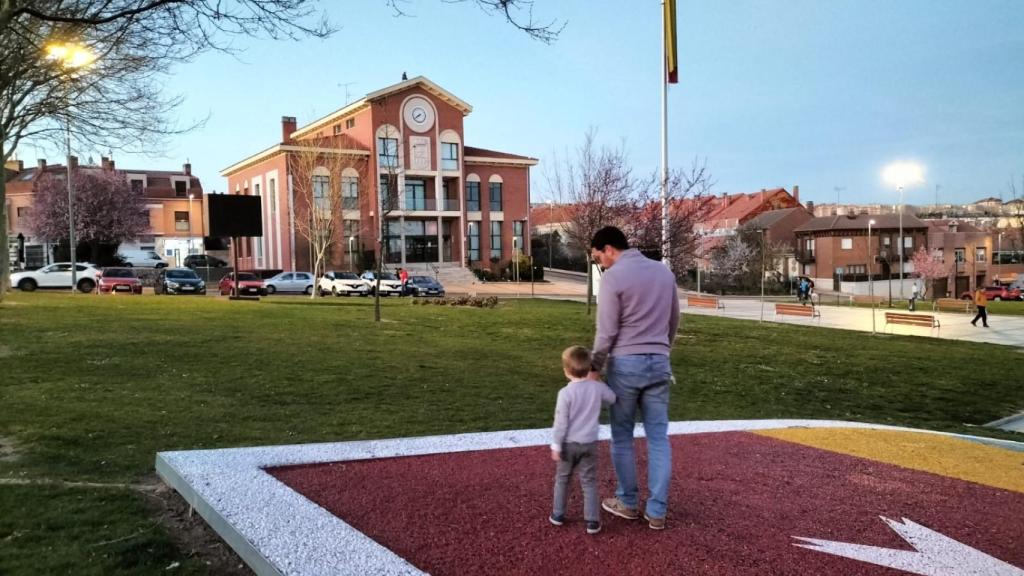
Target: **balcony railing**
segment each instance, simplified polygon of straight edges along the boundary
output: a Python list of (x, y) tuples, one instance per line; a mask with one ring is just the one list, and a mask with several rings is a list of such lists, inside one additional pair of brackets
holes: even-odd
[(815, 261), (815, 251), (803, 249), (804, 250), (796, 250), (795, 257), (798, 262), (806, 263)]
[(436, 200), (432, 198), (420, 198), (406, 197), (405, 202), (405, 211), (436, 211)]
[(442, 199), (444, 211), (456, 211), (460, 210), (459, 200), (456, 198), (446, 198)]

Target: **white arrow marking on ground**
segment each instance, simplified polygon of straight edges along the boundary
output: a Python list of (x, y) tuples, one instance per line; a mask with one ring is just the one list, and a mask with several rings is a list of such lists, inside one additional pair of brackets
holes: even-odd
[(910, 551), (800, 537), (793, 537), (807, 543), (793, 545), (805, 548), (870, 563), (924, 576), (1024, 576), (1024, 571), (930, 529), (905, 518), (902, 523), (881, 516), (884, 521), (916, 550)]

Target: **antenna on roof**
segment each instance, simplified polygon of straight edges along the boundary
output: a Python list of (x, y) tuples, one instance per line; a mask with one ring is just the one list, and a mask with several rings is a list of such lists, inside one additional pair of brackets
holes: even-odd
[(339, 87), (343, 87), (345, 91), (345, 105), (347, 106), (350, 102), (350, 95), (349, 86), (357, 84), (356, 82), (348, 82), (346, 83), (338, 83), (337, 86)]

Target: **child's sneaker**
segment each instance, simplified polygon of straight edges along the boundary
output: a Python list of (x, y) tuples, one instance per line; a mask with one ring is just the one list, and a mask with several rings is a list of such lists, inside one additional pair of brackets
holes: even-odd
[(552, 514), (549, 518), (550, 523), (556, 526), (562, 526), (564, 522), (564, 515), (558, 515)]
[(586, 524), (586, 532), (591, 535), (599, 533), (601, 530), (601, 523), (598, 521), (587, 521)]

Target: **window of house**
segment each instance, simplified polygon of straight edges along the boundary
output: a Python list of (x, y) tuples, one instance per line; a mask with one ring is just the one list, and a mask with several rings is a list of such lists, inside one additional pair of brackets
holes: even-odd
[(468, 224), (468, 230), (467, 234), (468, 242), (468, 259), (471, 261), (480, 261), (480, 223), (475, 221), (470, 221)]
[(446, 143), (442, 143), (442, 170), (458, 170), (458, 143)]
[(314, 175), (312, 178), (313, 194), (315, 204), (318, 209), (322, 210), (329, 209), (329, 205), (330, 201), (329, 197), (330, 191), (330, 177), (325, 175)]
[(340, 134), (342, 130), (341, 125), (334, 125), (333, 128), (333, 133), (334, 135), (338, 135)]
[(358, 177), (346, 176), (342, 178), (342, 208), (348, 210), (359, 210), (358, 197)]
[(187, 183), (179, 180), (180, 181), (175, 181), (175, 192), (177, 197), (186, 197), (187, 193)]
[(189, 213), (186, 211), (174, 211), (175, 229), (177, 231), (190, 231), (190, 226)]
[(393, 178), (387, 175), (381, 175), (379, 183), (379, 190), (381, 211), (386, 212), (398, 209), (398, 197), (396, 192), (397, 188), (397, 178)]
[(480, 211), (480, 182), (466, 182), (466, 207), (467, 211)]
[(985, 247), (976, 247), (976, 262), (982, 263), (987, 262), (987, 256)]
[(355, 122), (356, 122), (354, 118), (350, 118), (346, 120), (346, 128), (349, 129), (353, 128), (355, 126)]
[(911, 248), (913, 248), (913, 237), (911, 236), (904, 236), (903, 241), (904, 249)]
[(501, 221), (490, 221), (490, 239), (491, 243), (490, 258), (501, 258)]
[(841, 241), (841, 249), (844, 250), (851, 250), (853, 246), (852, 245), (852, 238), (842, 238)]
[(430, 209), (427, 204), (425, 189), (425, 182), (421, 180), (406, 179), (405, 182), (405, 206), (406, 210), (426, 210)]
[(398, 167), (398, 140), (395, 138), (387, 138), (381, 137), (377, 139), (379, 166), (390, 167)]
[(884, 247), (889, 247), (891, 244), (891, 237), (889, 236), (883, 236), (882, 238), (882, 242)]
[(276, 179), (270, 179), (268, 183), (268, 192), (271, 214), (276, 213)]
[(519, 255), (525, 252), (524, 238), (524, 221), (513, 221), (513, 236), (516, 250)]
[(133, 179), (130, 181), (131, 191), (137, 194), (143, 194), (144, 184), (143, 180), (137, 179)]
[(866, 265), (851, 265), (847, 267), (847, 274), (867, 274), (867, 269)]
[(956, 263), (961, 263), (965, 262), (965, 248), (956, 248), (954, 251), (954, 259)]
[(490, 211), (502, 211), (502, 182), (490, 182), (489, 187)]
[(25, 206), (23, 207), (17, 207), (16, 212), (18, 220), (29, 217), (30, 212), (30, 207)]

